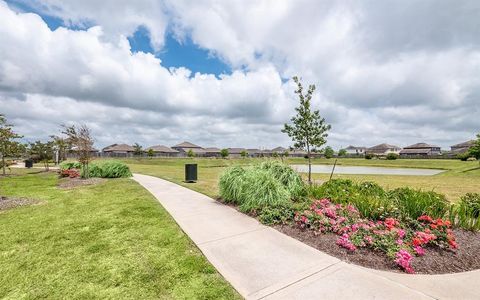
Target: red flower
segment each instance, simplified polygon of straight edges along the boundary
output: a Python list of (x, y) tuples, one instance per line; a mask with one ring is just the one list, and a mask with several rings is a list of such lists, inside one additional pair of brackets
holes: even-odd
[(434, 220), (429, 216), (427, 215), (423, 215), (419, 217), (418, 220), (421, 221), (425, 221), (430, 223)]

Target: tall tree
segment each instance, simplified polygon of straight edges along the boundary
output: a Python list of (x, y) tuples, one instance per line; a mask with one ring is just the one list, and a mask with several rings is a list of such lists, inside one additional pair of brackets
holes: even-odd
[(324, 150), (324, 152), (325, 158), (329, 159), (333, 157), (334, 155), (334, 150), (329, 146), (327, 146)]
[(477, 139), (474, 144), (469, 150), (469, 154), (474, 157), (478, 160), (480, 164), (480, 133), (478, 134), (477, 135)]
[(229, 155), (229, 150), (225, 148), (226, 149), (221, 149), (220, 154), (222, 158), (227, 158)]
[(93, 156), (92, 156), (94, 140), (90, 129), (84, 124), (84, 125), (75, 126), (75, 125), (70, 126), (62, 125), (63, 130), (62, 132), (66, 137), (67, 142), (72, 146), (72, 150), (76, 151), (79, 157), (79, 161), (82, 165), (82, 178), (89, 178), (89, 163), (93, 160)]
[(50, 170), (49, 169), (49, 161), (53, 159), (54, 149), (53, 150), (54, 145), (54, 141), (49, 141), (44, 143), (40, 141), (37, 141), (33, 143), (30, 143), (29, 152), (32, 157), (36, 160), (43, 163), (46, 171)]
[(6, 164), (5, 159), (8, 155), (12, 155), (14, 151), (18, 146), (15, 140), (22, 137), (13, 131), (13, 125), (8, 124), (6, 117), (0, 113), (0, 154), (2, 162), (2, 171), (5, 176), (5, 172)]
[(142, 146), (140, 144), (136, 143), (133, 145), (134, 151), (134, 155), (142, 155), (144, 151)]
[(295, 116), (291, 118), (291, 124), (285, 124), (282, 132), (287, 133), (294, 143), (294, 147), (298, 149), (302, 149), (307, 152), (308, 162), (308, 181), (311, 185), (311, 152), (318, 148), (322, 147), (326, 143), (327, 133), (332, 127), (324, 121), (326, 120), (320, 116), (319, 110), (312, 111), (311, 104), (311, 100), (316, 87), (313, 85), (309, 85), (307, 92), (305, 93), (302, 85), (298, 77), (296, 76), (292, 78), (297, 85), (297, 89), (295, 91), (299, 98), (299, 106), (295, 108), (296, 112)]
[(51, 137), (53, 141), (53, 146), (55, 151), (58, 151), (58, 161), (62, 161), (66, 160), (67, 155), (67, 151), (71, 150), (71, 146), (68, 142), (66, 138), (54, 135), (53, 135), (49, 137)]

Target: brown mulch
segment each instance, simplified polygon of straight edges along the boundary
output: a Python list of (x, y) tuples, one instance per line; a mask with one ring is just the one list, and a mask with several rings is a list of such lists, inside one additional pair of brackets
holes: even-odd
[[(412, 265), (416, 273), (425, 274), (440, 274), (462, 272), (480, 269), (480, 232), (471, 232), (459, 229), (454, 229), (454, 231), (459, 248), (456, 252), (434, 248), (427, 248), (424, 256), (413, 258)], [(300, 229), (291, 225), (277, 225), (273, 227), (281, 232), (294, 238), (308, 245), (338, 258), (347, 262), (375, 269), (402, 272), (396, 265), (394, 261), (388, 258), (384, 253), (362, 248), (358, 249), (353, 253), (335, 244), (339, 236), (332, 233), (315, 235), (313, 231)]]
[(34, 199), (20, 198), (10, 197), (6, 197), (0, 196), (0, 211), (11, 209), (16, 207), (25, 206), (31, 205), (39, 203), (39, 201)]
[(95, 185), (102, 183), (106, 181), (106, 179), (102, 178), (90, 178), (86, 179), (76, 178), (70, 178), (66, 177), (68, 178), (61, 178), (58, 183), (58, 187), (64, 189), (70, 189), (82, 186)]

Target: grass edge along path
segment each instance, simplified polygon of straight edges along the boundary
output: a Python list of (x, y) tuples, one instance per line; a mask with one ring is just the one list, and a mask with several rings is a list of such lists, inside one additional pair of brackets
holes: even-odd
[(156, 299), (160, 298), (189, 299), (193, 298), (212, 299), (239, 299), (239, 295), (213, 267), (154, 197), (145, 189), (130, 179), (114, 179), (98, 185), (61, 191), (57, 186), (56, 174), (45, 173), (36, 175), (14, 176), (0, 179), (2, 195), (41, 199), (41, 204), (0, 212), (0, 298), (13, 299), (51, 298), (118, 299)]

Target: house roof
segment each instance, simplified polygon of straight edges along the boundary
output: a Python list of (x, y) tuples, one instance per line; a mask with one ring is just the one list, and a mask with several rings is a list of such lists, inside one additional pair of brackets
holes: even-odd
[(469, 147), (468, 148), (473, 146), (475, 142), (475, 140), (470, 140), (468, 141), (454, 145), (451, 146), (451, 148), (465, 148)]
[(192, 143), (185, 141), (183, 142), (178, 144), (174, 146), (171, 147), (173, 148), (201, 148), (201, 147)]
[(250, 154), (260, 154), (263, 152), (259, 149), (246, 149), (246, 151)]
[(421, 142), (423, 143), (417, 143), (403, 148), (406, 149), (414, 149), (431, 148), (441, 148), (438, 146), (425, 143)]
[(397, 146), (385, 143), (384, 143), (368, 148), (368, 150), (385, 150), (397, 148), (395, 149), (402, 149), (398, 146)]
[(134, 147), (130, 145), (124, 144), (113, 144), (111, 145), (106, 147), (101, 151), (106, 152), (132, 152), (134, 151)]
[(421, 148), (411, 149), (413, 148), (408, 149), (404, 148), (404, 149), (400, 151), (400, 154), (428, 154), (432, 151), (431, 150), (430, 148)]
[(219, 148), (213, 147), (209, 147), (204, 149), (206, 153), (220, 153), (221, 150)]
[(155, 152), (166, 153), (178, 153), (178, 151), (170, 148), (166, 146), (162, 145), (154, 145), (156, 146), (151, 146), (145, 149), (147, 151), (151, 149)]
[(344, 149), (347, 150), (365, 150), (368, 148), (366, 147), (359, 147), (351, 145), (350, 145)]
[(281, 147), (277, 147), (271, 150), (273, 152), (283, 152), (287, 151), (287, 149), (283, 147), (279, 146)]
[(244, 151), (246, 151), (246, 149), (244, 148), (228, 148), (229, 154), (240, 154)]

